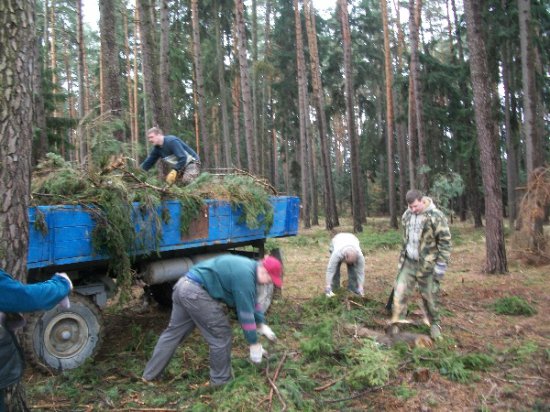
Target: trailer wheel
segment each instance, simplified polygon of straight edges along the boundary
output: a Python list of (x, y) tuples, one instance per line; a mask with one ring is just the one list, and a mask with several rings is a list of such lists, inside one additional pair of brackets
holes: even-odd
[(94, 356), (101, 344), (103, 328), (101, 316), (98, 308), (90, 299), (78, 294), (72, 294), (70, 298), (71, 306), (67, 310), (56, 307), (48, 311), (34, 314), (30, 317), (24, 329), (23, 344), (28, 360), (36, 366), (45, 370), (60, 372), (64, 370), (77, 368), (89, 358)]
[(260, 306), (261, 310), (265, 313), (269, 308), (273, 299), (274, 287), (272, 283), (263, 285), (259, 284), (257, 286), (257, 302)]

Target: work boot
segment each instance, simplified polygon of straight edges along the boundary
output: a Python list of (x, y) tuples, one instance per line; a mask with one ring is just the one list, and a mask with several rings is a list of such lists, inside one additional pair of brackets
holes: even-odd
[(434, 341), (437, 340), (441, 340), (442, 338), (440, 325), (436, 324), (432, 324), (431, 326), (430, 333), (431, 337)]

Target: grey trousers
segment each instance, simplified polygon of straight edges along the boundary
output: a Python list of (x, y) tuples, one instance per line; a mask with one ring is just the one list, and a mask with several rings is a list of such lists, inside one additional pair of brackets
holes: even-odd
[(215, 300), (199, 285), (184, 277), (179, 280), (174, 287), (173, 296), (173, 306), (168, 327), (163, 331), (145, 368), (143, 378), (148, 381), (153, 380), (159, 376), (168, 364), (180, 343), (197, 327), (209, 345), (210, 359), (210, 381), (212, 385), (221, 385), (231, 380), (231, 351), (232, 335), (230, 323), (221, 303)]
[(358, 282), (357, 269), (356, 265), (349, 265), (344, 262), (340, 262), (334, 275), (332, 281), (332, 290), (335, 291), (341, 287), (341, 272), (340, 272), (342, 264), (346, 264), (348, 273), (348, 289), (356, 294), (358, 291)]

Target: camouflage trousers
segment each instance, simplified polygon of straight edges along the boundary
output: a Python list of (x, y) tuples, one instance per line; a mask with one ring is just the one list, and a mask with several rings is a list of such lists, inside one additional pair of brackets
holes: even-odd
[(419, 262), (406, 258), (398, 274), (394, 287), (392, 322), (406, 319), (409, 298), (417, 286), (422, 298), (423, 311), (431, 324), (440, 324), (439, 303), (440, 282), (435, 277), (433, 270), (428, 272), (422, 272), (419, 266)]

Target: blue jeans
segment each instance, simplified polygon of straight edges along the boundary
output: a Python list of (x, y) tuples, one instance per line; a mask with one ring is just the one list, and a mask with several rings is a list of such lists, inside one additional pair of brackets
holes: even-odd
[(231, 380), (231, 351), (232, 335), (230, 323), (221, 303), (215, 300), (199, 285), (186, 277), (182, 277), (175, 285), (172, 297), (173, 305), (171, 316), (168, 327), (163, 331), (156, 345), (151, 358), (148, 362), (143, 373), (143, 378), (149, 381), (158, 377), (168, 364), (180, 343), (197, 327), (209, 345), (210, 351), (210, 380), (212, 385), (221, 385)]

